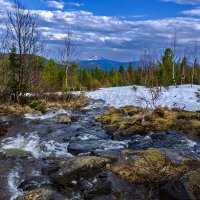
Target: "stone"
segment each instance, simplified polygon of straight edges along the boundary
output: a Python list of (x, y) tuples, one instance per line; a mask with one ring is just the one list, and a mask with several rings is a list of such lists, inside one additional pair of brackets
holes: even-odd
[(3, 155), (5, 158), (25, 158), (32, 157), (32, 153), (30, 151), (20, 150), (22, 149), (17, 149), (11, 148), (13, 149), (5, 149)]
[(29, 191), (34, 189), (38, 189), (45, 186), (52, 186), (53, 184), (51, 180), (50, 182), (50, 179), (46, 177), (38, 176), (32, 176), (34, 177), (30, 177), (22, 182), (20, 184), (18, 187), (18, 188), (23, 190), (24, 191)]
[(137, 150), (146, 149), (150, 148), (153, 141), (151, 140), (153, 139), (148, 139), (146, 140), (134, 140), (129, 142), (128, 145), (129, 149)]
[(160, 199), (165, 200), (190, 200), (190, 199), (186, 190), (184, 186), (181, 181), (173, 181), (169, 182), (162, 187), (159, 193), (159, 195)]
[(197, 170), (189, 172), (186, 174), (181, 178), (181, 182), (182, 182), (186, 190), (188, 195), (191, 200), (199, 200), (200, 198), (200, 169)]
[(53, 165), (49, 166), (42, 168), (42, 174), (45, 175), (49, 175), (56, 172), (60, 169), (60, 166), (56, 165)]
[(33, 190), (28, 192), (24, 195), (17, 198), (16, 200), (51, 200), (49, 199), (54, 200), (58, 200), (56, 199), (62, 200), (66, 199), (63, 195), (59, 194), (53, 190), (52, 189), (44, 188), (46, 189), (41, 189)]
[(71, 141), (69, 144), (68, 148), (68, 152), (74, 155), (77, 155), (81, 153), (87, 153), (93, 151), (94, 151), (99, 148), (102, 143), (100, 140), (89, 140), (85, 141)]
[(86, 156), (82, 157), (78, 157), (70, 158), (67, 160), (62, 162), (61, 164), (61, 168), (56, 172), (50, 175), (50, 176), (54, 182), (58, 185), (64, 186), (70, 186), (72, 181), (74, 181), (78, 180), (82, 178), (90, 178), (95, 176), (102, 171), (105, 166), (111, 162), (109, 159), (101, 157), (89, 156)]
[(84, 195), (85, 199), (91, 200), (96, 197), (105, 195), (110, 194), (112, 190), (111, 183), (109, 180), (103, 179), (98, 179), (94, 186), (88, 191), (87, 192), (86, 191)]
[(72, 122), (70, 118), (71, 117), (69, 117), (65, 115), (59, 115), (58, 117), (58, 121), (63, 124), (68, 124)]

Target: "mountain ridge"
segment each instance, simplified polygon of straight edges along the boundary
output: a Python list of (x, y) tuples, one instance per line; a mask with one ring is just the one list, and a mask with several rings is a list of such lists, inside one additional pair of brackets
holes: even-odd
[(128, 68), (129, 64), (132, 63), (133, 67), (136, 68), (138, 67), (139, 63), (139, 61), (123, 62), (112, 60), (104, 58), (97, 56), (93, 56), (88, 59), (84, 60), (81, 60), (77, 63), (79, 63), (81, 67), (91, 69), (96, 69), (94, 68), (98, 67), (102, 68), (106, 70), (110, 70), (114, 67), (115, 69), (119, 69), (119, 68), (122, 64), (124, 68)]

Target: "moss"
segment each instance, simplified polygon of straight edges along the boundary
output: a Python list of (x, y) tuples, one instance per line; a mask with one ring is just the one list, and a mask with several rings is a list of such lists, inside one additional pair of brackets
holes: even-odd
[[(176, 131), (183, 132), (190, 135), (195, 137), (199, 137), (200, 129), (200, 122), (199, 117), (200, 119), (199, 113), (194, 112), (178, 111), (170, 110), (166, 108), (158, 108), (154, 110), (153, 114), (143, 120), (138, 120), (137, 123), (132, 123), (143, 116), (153, 112), (151, 110), (147, 109), (138, 108), (133, 106), (127, 106), (119, 109), (112, 108), (107, 111), (101, 116), (97, 120), (105, 124), (105, 126), (116, 126), (115, 130), (124, 131), (130, 134), (141, 134), (146, 133), (150, 131), (156, 131), (154, 132), (161, 131), (172, 130)], [(129, 114), (130, 118), (125, 117)]]
[(126, 179), (131, 182), (135, 184), (143, 184), (148, 187), (152, 187), (156, 188), (165, 183), (172, 180), (176, 180), (181, 177), (185, 174), (190, 171), (195, 170), (200, 168), (200, 160), (188, 160), (180, 164), (175, 164), (170, 161), (167, 157), (157, 150), (150, 149), (148, 150), (132, 151), (128, 150), (124, 150), (123, 153), (126, 157), (126, 162), (123, 162), (116, 166), (112, 167), (113, 172), (114, 172), (122, 178)]

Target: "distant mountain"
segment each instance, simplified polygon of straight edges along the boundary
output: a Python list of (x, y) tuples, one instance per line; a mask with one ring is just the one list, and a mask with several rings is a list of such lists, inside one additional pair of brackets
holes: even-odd
[(134, 68), (135, 68), (139, 65), (139, 61), (127, 62), (121, 62), (110, 60), (96, 56), (94, 56), (92, 57), (87, 60), (83, 60), (79, 61), (79, 64), (84, 68), (93, 69), (97, 67), (100, 67), (106, 70), (111, 70), (113, 66), (114, 67), (118, 70), (121, 65), (123, 65), (125, 69), (126, 68), (128, 67), (129, 63), (132, 63)]

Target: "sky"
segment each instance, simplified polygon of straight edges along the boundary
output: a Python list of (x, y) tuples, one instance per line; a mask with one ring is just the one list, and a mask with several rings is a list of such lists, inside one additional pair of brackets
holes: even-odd
[[(47, 39), (46, 48), (48, 53), (48, 57), (55, 57), (57, 48), (62, 44), (68, 28), (72, 31), (74, 41), (80, 54), (80, 59), (87, 59), (93, 56), (97, 56), (112, 60), (123, 61), (130, 61), (139, 60), (145, 49), (160, 55), (166, 48), (171, 46), (171, 41), (175, 34), (177, 38), (180, 51), (190, 54), (196, 41), (200, 41), (200, 0), (68, 0), (21, 0), (31, 11), (38, 15), (37, 22), (43, 35)], [(0, 19), (5, 17), (5, 9), (11, 6), (8, 0), (0, 0)], [(2, 25), (0, 28), (0, 35), (3, 30)]]

